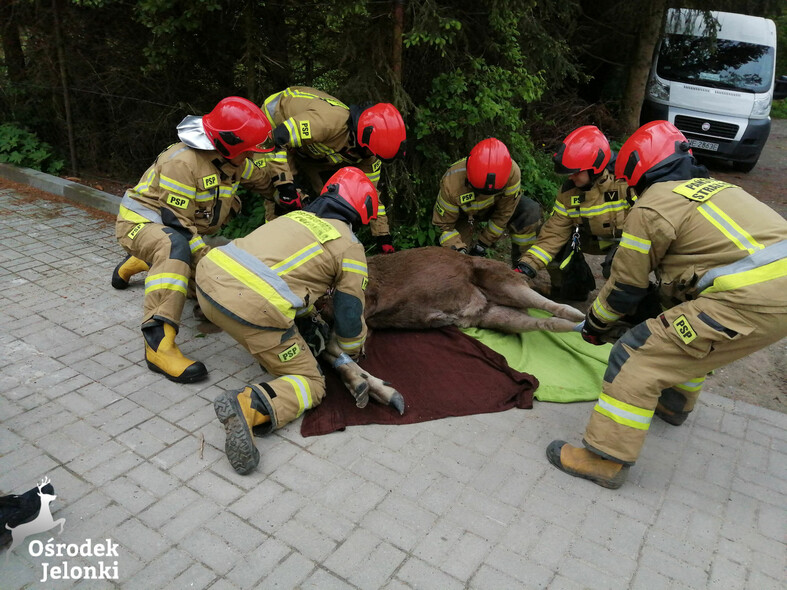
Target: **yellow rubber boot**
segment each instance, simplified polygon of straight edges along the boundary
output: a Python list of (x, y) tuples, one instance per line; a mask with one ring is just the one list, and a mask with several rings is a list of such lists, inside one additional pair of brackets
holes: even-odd
[(208, 374), (206, 367), (203, 363), (189, 359), (182, 354), (175, 342), (176, 331), (172, 325), (165, 323), (155, 325), (143, 328), (143, 334), (145, 338), (145, 355), (148, 368), (153, 371), (162, 374), (172, 381), (179, 383), (192, 383), (206, 378)]
[(246, 387), (241, 390), (226, 392), (214, 398), (214, 409), (218, 418), (224, 426), (226, 431), (225, 452), (233, 468), (240, 474), (246, 474), (252, 471), (259, 463), (260, 455), (253, 442), (252, 429), (256, 426), (270, 423), (271, 419), (269, 415), (254, 410), (251, 406), (251, 387)]
[(112, 286), (116, 289), (122, 290), (128, 288), (130, 280), (132, 276), (141, 272), (145, 272), (149, 270), (149, 265), (142, 260), (129, 255), (126, 259), (116, 266), (113, 272), (111, 282)]
[(604, 458), (583, 447), (575, 447), (561, 440), (555, 440), (548, 446), (546, 452), (549, 462), (562, 471), (576, 477), (587, 479), (605, 488), (617, 489), (625, 482), (630, 466)]

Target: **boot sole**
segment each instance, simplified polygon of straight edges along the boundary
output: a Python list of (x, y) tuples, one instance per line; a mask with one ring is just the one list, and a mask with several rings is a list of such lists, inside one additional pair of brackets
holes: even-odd
[(609, 489), (617, 489), (621, 487), (626, 480), (629, 468), (629, 465), (624, 465), (615, 477), (611, 479), (606, 479), (591, 475), (578, 472), (563, 465), (560, 459), (560, 451), (563, 445), (556, 445), (550, 444), (547, 448), (546, 455), (549, 462), (558, 469), (570, 475), (591, 481), (600, 486)]
[(146, 363), (149, 369), (164, 376), (168, 379), (176, 383), (185, 384), (197, 382), (207, 378), (208, 374), (207, 370), (203, 368), (203, 370), (192, 374), (187, 374), (188, 367), (182, 376), (174, 376), (167, 373), (151, 362), (146, 359)]
[(236, 401), (231, 394), (226, 393), (214, 398), (214, 409), (217, 417), (224, 426), (226, 431), (225, 452), (232, 466), (238, 474), (244, 475), (254, 470), (259, 463), (260, 455), (253, 442), (251, 433)]

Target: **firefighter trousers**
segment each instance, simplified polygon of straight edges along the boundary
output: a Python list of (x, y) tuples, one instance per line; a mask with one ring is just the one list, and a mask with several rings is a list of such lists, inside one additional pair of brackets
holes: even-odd
[(164, 321), (178, 328), (193, 272), (191, 250), (188, 237), (170, 227), (155, 223), (135, 223), (120, 219), (116, 223), (116, 234), (119, 244), (130, 254), (148, 263), (150, 267), (145, 283), (142, 327), (154, 320)]
[(251, 406), (253, 410), (270, 416), (272, 429), (280, 428), (299, 417), (304, 411), (316, 406), (321, 402), (325, 394), (325, 380), (317, 361), (293, 322), (289, 329), (263, 329), (243, 323), (224, 310), (197, 287), (197, 298), (202, 310), (209, 321), (223, 329), (247, 350), (274, 380), (252, 384)]
[(732, 306), (722, 301), (701, 297), (696, 300), (685, 302), (632, 328), (619, 339), (611, 351), (600, 398), (593, 410), (585, 431), (584, 442), (592, 450), (605, 457), (632, 464), (636, 461), (648, 431), (657, 403), (672, 390), (686, 400), (682, 412), (693, 408), (704, 377), (698, 377), (776, 342), (787, 335), (787, 314)]

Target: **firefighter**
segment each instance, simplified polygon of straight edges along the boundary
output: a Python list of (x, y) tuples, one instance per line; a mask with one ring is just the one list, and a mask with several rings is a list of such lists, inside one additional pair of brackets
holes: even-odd
[(551, 464), (571, 475), (587, 479), (607, 488), (619, 488), (639, 455), (654, 413), (674, 424), (691, 412), (697, 397), (688, 390), (675, 388), (699, 373), (704, 374), (782, 339), (787, 333), (787, 220), (736, 185), (704, 177), (704, 168), (696, 168), (686, 137), (668, 121), (654, 121), (638, 129), (622, 147), (615, 166), (616, 176), (635, 188), (639, 198), (626, 219), (619, 250), (611, 267), (611, 275), (587, 313), (581, 336), (596, 345), (621, 316), (631, 310), (645, 294), (651, 270), (659, 278), (662, 300), (675, 302), (674, 307), (628, 330), (612, 348), (600, 398), (587, 424), (582, 449), (558, 440), (550, 444), (545, 452)]
[[(568, 176), (556, 198), (552, 214), (539, 231), (536, 242), (519, 259), (515, 269), (533, 279), (539, 270), (546, 268), (551, 279), (553, 297), (560, 297), (563, 280), (561, 263), (570, 253), (572, 238), (576, 233), (582, 251), (591, 254), (607, 254), (603, 267), (604, 278), (609, 278), (609, 267), (621, 235), (623, 223), (630, 207), (636, 199), (634, 190), (614, 177), (614, 163), (608, 140), (596, 126), (587, 125), (572, 131), (565, 139), (553, 157), (556, 174)], [(585, 289), (568, 297), (573, 300), (585, 301), (595, 285)]]
[(124, 194), (116, 224), (116, 238), (129, 255), (113, 272), (113, 285), (121, 289), (128, 285), (128, 278), (136, 271), (150, 269), (146, 279), (142, 328), (145, 344), (145, 356), (148, 368), (178, 383), (191, 383), (205, 378), (208, 374), (204, 364), (183, 356), (175, 341), (193, 270), (200, 259), (211, 250), (201, 237), (218, 231), (241, 206), (236, 190), (240, 184), (270, 198), (273, 192), (272, 179), (251, 163), (249, 155), (267, 149), (258, 145), (272, 140), (271, 125), (254, 103), (244, 98), (230, 96), (220, 101), (211, 112), (202, 117), (188, 116), (178, 125), (179, 142), (163, 151), (137, 184)]
[[(488, 249), (502, 237), (504, 230), (508, 228), (512, 244), (512, 263), (517, 264), (521, 250), (535, 241), (536, 231), (541, 219), (540, 206), (530, 198), (520, 196), (520, 168), (512, 159), (505, 144), (496, 138), (490, 137), (481, 141), (473, 147), (468, 156), (454, 163), (442, 177), (439, 193), (433, 211), (432, 223), (439, 231), (439, 245), (476, 256), (485, 256)], [(472, 246), (474, 224), (478, 221), (486, 221), (486, 225), (481, 231), (476, 242)]]
[(312, 304), (330, 288), (334, 289), (334, 331), (342, 354), (337, 362), (359, 357), (367, 332), (364, 316), (364, 291), (367, 281), (367, 266), (364, 248), (354, 234), (361, 224), (367, 224), (377, 215), (378, 199), (374, 185), (362, 171), (355, 167), (344, 167), (330, 177), (319, 198), (304, 208), (277, 218), (244, 237), (210, 251), (198, 264), (196, 273), (197, 297), (207, 318), (223, 329), (247, 349), (273, 379), (221, 394), (214, 400), (214, 409), (226, 432), (225, 451), (234, 469), (241, 474), (249, 473), (260, 461), (251, 435), (261, 436), (282, 427), (321, 402), (325, 393), (325, 382), (315, 357), (321, 347), (315, 344), (315, 332), (323, 342), (327, 335)]
[[(294, 86), (268, 97), (262, 108), (274, 128), (273, 136), (278, 150), (266, 158), (276, 177), (275, 183), (282, 204), (300, 203), (303, 195), (295, 186), (295, 177), (299, 172), (307, 178), (314, 196), (318, 195), (328, 177), (342, 167), (350, 165), (360, 168), (377, 188), (381, 171), (381, 162), (390, 162), (405, 154), (406, 129), (401, 114), (391, 103), (381, 103), (365, 106), (347, 105), (322, 91), (310, 87)], [(380, 201), (378, 217), (370, 223), (371, 234), (384, 254), (395, 252), (384, 205)], [(270, 219), (281, 213), (269, 205), (265, 210)]]

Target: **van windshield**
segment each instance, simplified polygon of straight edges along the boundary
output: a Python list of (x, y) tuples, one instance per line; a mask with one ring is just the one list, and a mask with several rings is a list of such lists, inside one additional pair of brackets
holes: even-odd
[(661, 78), (715, 88), (723, 88), (752, 93), (769, 91), (772, 79), (775, 48), (766, 46), (731, 40), (676, 34), (666, 35), (662, 41), (657, 64), (657, 73)]

